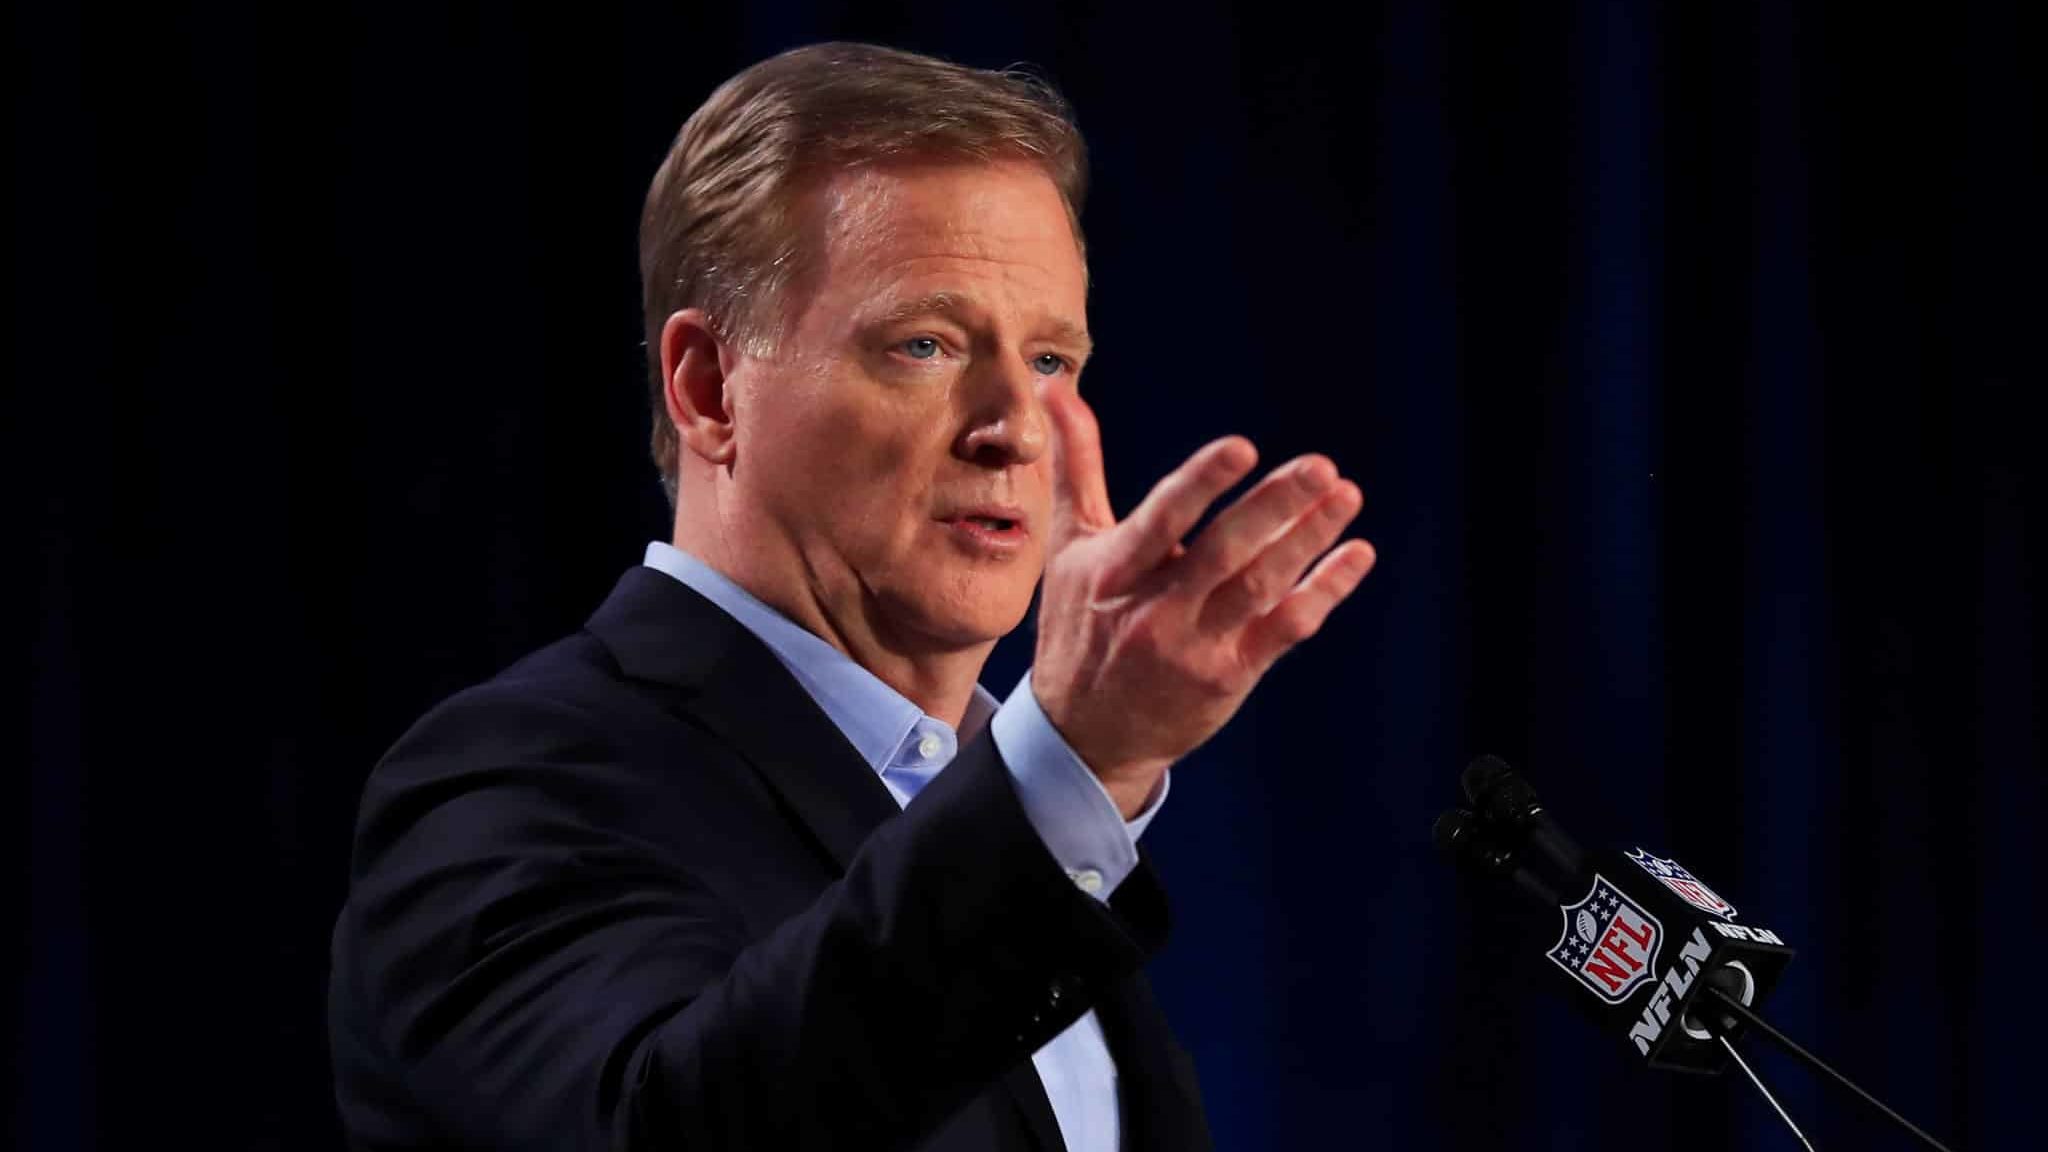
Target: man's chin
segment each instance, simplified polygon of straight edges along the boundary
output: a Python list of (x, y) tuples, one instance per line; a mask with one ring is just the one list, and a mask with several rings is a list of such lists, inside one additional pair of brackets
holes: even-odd
[(980, 594), (952, 595), (915, 604), (900, 605), (898, 614), (914, 632), (924, 637), (936, 648), (962, 651), (990, 646), (1017, 628), (1027, 614), (1031, 601), (1029, 588), (1020, 595), (1010, 588), (977, 590)]
[(984, 608), (970, 614), (953, 615), (933, 622), (932, 634), (942, 641), (961, 649), (992, 645), (1015, 630), (1022, 622), (1025, 613), (1022, 609), (1012, 613), (993, 614)]

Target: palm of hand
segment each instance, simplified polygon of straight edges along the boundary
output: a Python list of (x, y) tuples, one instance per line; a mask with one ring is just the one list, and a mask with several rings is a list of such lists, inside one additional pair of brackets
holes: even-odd
[(1251, 472), (1257, 454), (1243, 438), (1229, 437), (1208, 444), (1167, 477), (1120, 523), (1109, 510), (1096, 421), (1070, 386), (1048, 386), (1044, 397), (1054, 436), (1054, 515), (1040, 611), (1032, 685), (1047, 716), (1129, 817), (1141, 808), (1166, 767), (1204, 742), (1227, 722), (1279, 656), (1317, 631), (1331, 610), (1354, 590), (1375, 561), (1371, 545), (1356, 539), (1326, 552), (1361, 506), (1360, 492), (1323, 456), (1303, 456), (1271, 472), (1188, 543), (1182, 541), (1212, 502)]

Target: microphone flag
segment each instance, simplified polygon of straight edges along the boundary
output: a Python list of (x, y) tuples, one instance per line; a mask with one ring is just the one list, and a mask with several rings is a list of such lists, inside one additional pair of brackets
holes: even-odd
[(1559, 941), (1547, 952), (1548, 958), (1608, 1004), (1618, 1004), (1655, 975), (1657, 958), (1664, 939), (1663, 927), (1649, 911), (1596, 872), (1591, 888), (1579, 901), (1560, 907), (1564, 923)]
[(1646, 872), (1689, 903), (1704, 911), (1731, 921), (1736, 918), (1736, 909), (1675, 860), (1661, 858), (1639, 847), (1626, 852), (1627, 857)]

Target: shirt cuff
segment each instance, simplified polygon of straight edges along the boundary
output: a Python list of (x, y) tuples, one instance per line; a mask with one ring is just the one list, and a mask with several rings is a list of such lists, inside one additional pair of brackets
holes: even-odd
[(1136, 818), (1126, 822), (1109, 794), (1044, 714), (1036, 699), (1029, 671), (990, 721), (991, 736), (1013, 782), (1028, 819), (1054, 858), (1082, 890), (1104, 902), (1137, 865), (1136, 841), (1162, 807), (1171, 782), (1168, 772)]

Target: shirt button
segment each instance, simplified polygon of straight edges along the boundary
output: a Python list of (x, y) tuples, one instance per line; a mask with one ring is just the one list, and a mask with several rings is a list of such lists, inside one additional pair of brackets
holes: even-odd
[(1100, 872), (1091, 868), (1069, 871), (1070, 877), (1082, 892), (1092, 895), (1099, 893), (1103, 886), (1103, 878)]
[(942, 739), (935, 733), (927, 733), (922, 736), (917, 745), (917, 751), (920, 758), (927, 760), (931, 759), (938, 755), (942, 747)]

